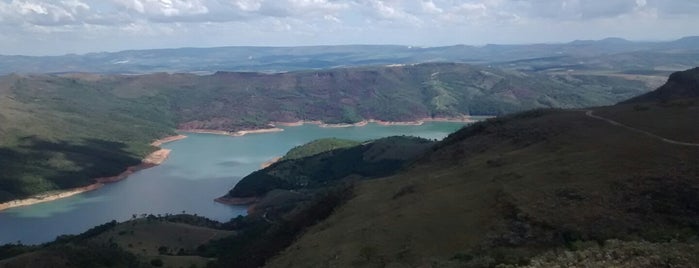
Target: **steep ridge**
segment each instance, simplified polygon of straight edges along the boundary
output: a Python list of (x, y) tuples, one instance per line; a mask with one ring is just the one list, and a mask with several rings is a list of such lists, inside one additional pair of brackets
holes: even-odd
[(654, 91), (635, 97), (621, 103), (664, 102), (675, 100), (690, 99), (699, 98), (699, 67), (696, 68), (680, 72), (673, 73), (669, 78), (666, 84)]
[[(355, 196), (324, 221), (313, 227), (272, 261), (267, 263), (267, 267), (341, 267), (354, 266), (375, 267), (396, 266), (490, 267), (500, 264), (516, 266), (530, 264), (540, 254), (553, 257), (554, 265), (570, 266), (578, 263), (548, 250), (598, 249), (603, 253), (617, 250), (608, 261), (643, 267), (655, 267), (661, 258), (666, 265), (691, 266), (697, 263), (695, 240), (699, 231), (699, 148), (664, 142), (657, 138), (587, 116), (583, 110), (536, 110), (474, 124), (451, 135), (407, 169), (387, 178), (360, 182), (355, 189)], [(619, 122), (632, 126), (635, 121), (624, 118), (651, 118), (657, 113), (660, 118), (671, 115), (677, 120), (671, 131), (686, 141), (696, 140), (699, 118), (696, 114), (699, 103), (681, 100), (681, 105), (647, 104), (651, 114), (630, 104), (590, 109), (597, 114), (616, 114)], [(650, 241), (649, 255), (632, 257), (624, 243), (612, 242), (608, 248), (603, 245), (611, 239)], [(673, 254), (661, 250), (663, 243), (672, 241), (679, 244), (666, 245), (685, 249)], [(663, 124), (646, 129), (662, 137)], [(673, 86), (679, 93), (694, 85), (681, 83)], [(592, 255), (585, 260), (601, 261)]]

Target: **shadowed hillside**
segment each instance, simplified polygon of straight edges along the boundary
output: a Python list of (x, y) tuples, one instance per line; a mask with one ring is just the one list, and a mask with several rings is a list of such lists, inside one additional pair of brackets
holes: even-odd
[(635, 97), (622, 103), (662, 102), (685, 99), (694, 99), (699, 98), (699, 68), (695, 68), (687, 71), (673, 73), (669, 78), (667, 83), (658, 89), (640, 96)]
[(340, 148), (301, 158), (294, 158), (278, 162), (264, 169), (256, 171), (240, 180), (236, 185), (224, 198), (241, 198), (260, 197), (272, 190), (278, 189), (283, 190), (294, 190), (316, 188), (332, 185), (343, 179), (351, 179), (374, 178), (384, 176), (393, 173), (405, 165), (407, 161), (414, 159), (432, 145), (431, 141), (419, 138), (409, 137), (388, 137), (347, 148)]
[[(437, 144), (409, 168), (386, 178), (360, 182), (355, 188), (355, 196), (326, 220), (313, 227), (280, 255), (267, 263), (267, 267), (345, 267), (349, 266), (378, 267), (393, 266), (492, 267), (498, 264), (529, 265), (533, 267), (568, 266), (576, 263), (565, 257), (574, 254), (589, 254), (589, 263), (605, 261), (640, 267), (667, 265), (690, 267), (696, 264), (699, 206), (699, 145), (695, 134), (699, 125), (698, 103), (685, 99), (672, 106), (665, 103), (647, 103), (649, 113), (630, 104), (591, 109), (593, 113), (571, 110), (537, 110), (480, 122), (456, 132)], [(654, 135), (637, 131), (634, 123), (640, 119), (654, 122), (656, 113), (660, 118), (670, 115), (678, 120), (672, 126), (673, 138), (692, 144), (682, 145), (661, 138), (668, 131), (658, 131), (666, 125), (637, 126)], [(692, 84), (676, 84), (671, 95), (682, 94)], [(633, 258), (632, 247), (646, 255)], [(678, 252), (666, 251), (665, 246), (683, 250)], [(612, 239), (644, 242), (606, 242)], [(617, 254), (606, 258), (593, 254)], [(560, 250), (568, 250), (574, 253), (556, 254)]]

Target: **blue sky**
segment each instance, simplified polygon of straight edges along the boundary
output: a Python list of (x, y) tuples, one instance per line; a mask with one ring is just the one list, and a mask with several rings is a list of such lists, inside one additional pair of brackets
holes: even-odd
[(580, 39), (601, 39), (607, 37), (619, 37), (635, 40), (670, 40), (691, 35), (699, 35), (699, 1), (693, 0), (403, 0), (183, 0), (0, 0), (0, 54), (47, 55), (154, 48), (229, 46), (245, 45), (264, 46), (327, 45), (340, 44), (396, 44), (420, 46), (435, 46), (459, 44), (480, 45), (490, 43), (508, 44), (519, 43), (564, 42)]

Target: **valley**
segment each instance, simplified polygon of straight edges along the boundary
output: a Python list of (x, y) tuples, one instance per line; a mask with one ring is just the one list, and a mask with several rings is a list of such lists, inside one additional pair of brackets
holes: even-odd
[[(295, 152), (259, 171), (258, 164), (280, 154), (276, 152), (256, 161), (225, 197), (252, 200), (246, 214), (225, 222), (211, 221), (191, 215), (144, 215), (123, 223), (110, 223), (76, 236), (67, 236), (39, 247), (7, 244), (0, 253), (14, 257), (0, 261), (4, 265), (57, 260), (74, 253), (66, 248), (92, 248), (90, 263), (105, 265), (108, 261), (99, 256), (122, 254), (121, 260), (145, 267), (162, 262), (226, 267), (233, 263), (238, 267), (286, 267), (293, 266), (338, 267), (357, 266), (370, 267), (430, 265), (444, 267), (535, 267), (618, 264), (627, 267), (655, 267), (659, 265), (690, 267), (697, 263), (696, 254), (699, 189), (699, 151), (695, 145), (699, 116), (695, 94), (699, 68), (671, 75), (670, 80), (660, 89), (615, 105), (577, 109), (537, 109), (484, 120), (465, 127), (438, 141), (404, 137), (389, 137), (359, 144), (348, 144), (338, 140), (323, 140), (294, 148)], [(263, 138), (267, 135), (290, 135), (292, 129), (312, 126), (295, 126), (282, 132), (236, 137), (204, 135), (230, 139)], [(387, 127), (370, 124), (364, 127), (344, 128), (316, 128), (326, 131), (365, 131), (367, 127)], [(196, 238), (171, 241), (183, 228)], [(157, 228), (165, 233), (143, 236), (141, 228)], [(262, 142), (243, 142), (258, 149)], [(389, 126), (395, 129), (424, 126)], [(157, 243), (159, 252), (152, 251)]]
[(123, 180), (115, 183), (110, 183), (89, 192), (41, 204), (10, 209), (0, 212), (0, 220), (4, 227), (0, 231), (0, 244), (21, 240), (25, 244), (34, 244), (48, 242), (60, 235), (80, 233), (89, 228), (112, 220), (125, 221), (131, 219), (132, 215), (152, 214), (156, 215), (179, 214), (183, 211), (223, 222), (240, 215), (245, 215), (247, 208), (243, 206), (231, 206), (215, 203), (214, 199), (227, 193), (241, 178), (258, 169), (261, 163), (282, 155), (291, 148), (319, 138), (336, 137), (351, 139), (352, 143), (394, 135), (411, 135), (434, 139), (440, 139), (461, 127), (464, 123), (433, 122), (418, 126), (383, 126), (376, 124), (352, 128), (323, 128), (313, 125), (288, 127), (282, 132), (248, 135), (235, 137), (219, 135), (188, 133), (186, 139), (159, 145), (171, 152), (167, 160), (160, 165), (133, 173)]
[(461, 46), (427, 48), (391, 46), (243, 47), (130, 51), (49, 57), (0, 56), (8, 62), (0, 70), (0, 134), (0, 245), (0, 267), (450, 267), (549, 267), (553, 266), (692, 267), (698, 262), (699, 208), (699, 68), (688, 69), (697, 64), (696, 36), (669, 42), (633, 42), (617, 38), (556, 44)]
[(493, 116), (536, 108), (575, 108), (611, 104), (650, 90), (644, 82), (612, 77), (588, 76), (561, 76), (501, 70), (463, 64), (443, 63), (430, 63), (390, 67), (365, 67), (269, 74), (219, 72), (211, 75), (177, 74), (160, 73), (135, 76), (92, 74), (30, 75), (14, 74), (0, 77), (0, 115), (0, 156), (8, 160), (0, 163), (3, 172), (0, 177), (0, 202), (26, 198), (51, 191), (82, 187), (92, 184), (95, 178), (116, 176), (129, 166), (137, 165), (157, 148), (149, 145), (154, 140), (175, 134), (175, 130), (240, 134), (278, 130), (269, 125), (307, 121), (317, 121), (337, 126), (373, 121), (396, 122), (413, 122), (419, 120), (461, 119), (470, 116)]

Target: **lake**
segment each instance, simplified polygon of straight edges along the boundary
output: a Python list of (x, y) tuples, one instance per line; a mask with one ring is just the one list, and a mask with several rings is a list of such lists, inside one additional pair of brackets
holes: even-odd
[(204, 216), (222, 222), (246, 213), (246, 206), (230, 206), (217, 203), (212, 200), (223, 195), (229, 190), (244, 176), (260, 168), (261, 163), (284, 154), (290, 149), (318, 138), (333, 137), (357, 140), (361, 141), (396, 135), (410, 135), (433, 139), (441, 139), (461, 127), (465, 123), (437, 122), (427, 122), (419, 126), (386, 126), (371, 124), (361, 127), (333, 128), (323, 128), (313, 125), (306, 125), (294, 127), (284, 127), (285, 131), (272, 133), (254, 134), (238, 137), (207, 134), (187, 134), (187, 139), (165, 144), (161, 147), (172, 149), (170, 156), (162, 165), (137, 172), (123, 181), (107, 185), (97, 190), (51, 202), (10, 209), (0, 212), (0, 244), (21, 242), (27, 245), (51, 241), (61, 234), (77, 234), (97, 225), (113, 220), (122, 221), (130, 219), (133, 214), (176, 214), (184, 212)]

